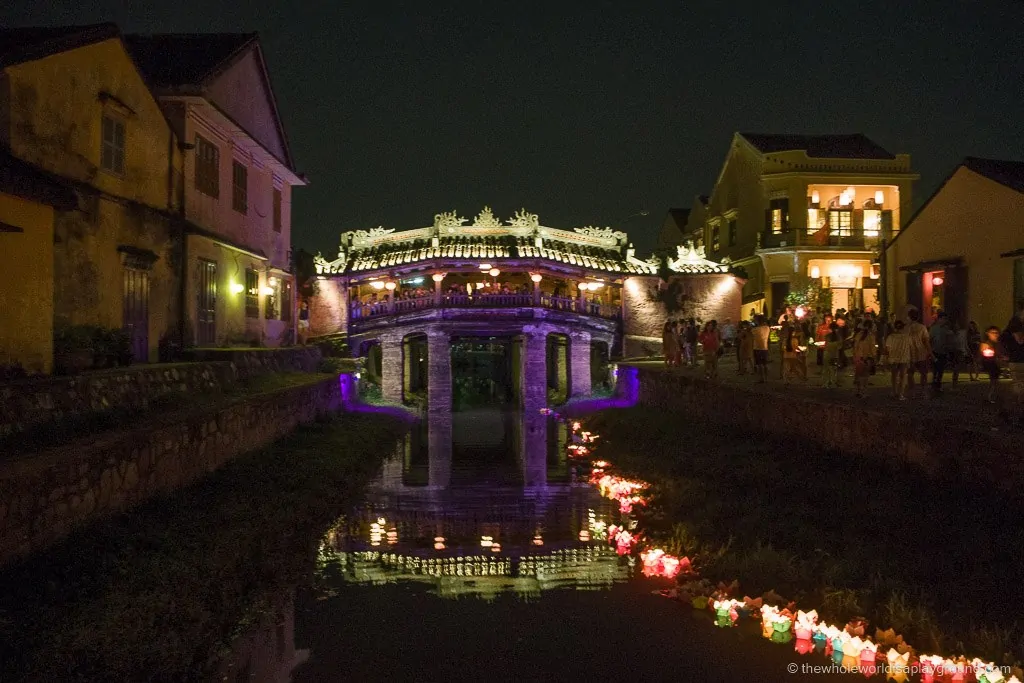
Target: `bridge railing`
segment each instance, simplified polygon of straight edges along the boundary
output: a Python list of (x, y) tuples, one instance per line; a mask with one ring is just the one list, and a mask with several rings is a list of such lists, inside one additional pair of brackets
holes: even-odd
[(537, 298), (532, 294), (477, 293), (475, 294), (443, 294), (439, 299), (434, 295), (367, 303), (357, 302), (350, 305), (350, 320), (361, 320), (434, 308), (468, 308), (473, 307), (514, 308), (539, 306), (550, 309), (585, 314), (605, 318), (616, 318), (621, 314), (618, 305), (587, 301), (571, 297), (542, 294)]

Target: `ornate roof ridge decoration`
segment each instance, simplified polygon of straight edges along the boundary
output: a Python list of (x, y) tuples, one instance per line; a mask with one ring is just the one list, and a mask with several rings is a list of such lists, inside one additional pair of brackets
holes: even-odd
[(442, 212), (434, 216), (434, 228), (439, 229), (457, 229), (467, 222), (467, 219), (458, 216), (456, 209), (449, 212)]
[(626, 233), (614, 230), (610, 227), (583, 226), (574, 228), (573, 231), (582, 235), (594, 237), (601, 239), (615, 240), (616, 242), (627, 237)]
[(346, 269), (348, 263), (343, 250), (339, 250), (339, 256), (336, 260), (328, 262), (319, 251), (313, 258), (315, 270), (318, 275), (343, 273)]
[(355, 230), (348, 233), (351, 237), (351, 243), (353, 247), (367, 246), (376, 240), (396, 232), (394, 228), (385, 228), (379, 226), (368, 230)]
[(680, 273), (725, 273), (729, 270), (728, 266), (706, 259), (703, 246), (696, 248), (691, 240), (685, 245), (677, 246), (677, 259), (669, 259), (668, 265), (670, 270)]
[(501, 221), (494, 214), (492, 209), (488, 206), (486, 204), (474, 220), (473, 227), (483, 227), (487, 228), (502, 227)]
[(521, 228), (539, 228), (539, 219), (537, 214), (528, 213), (524, 208), (519, 209), (521, 210), (516, 211), (513, 217), (508, 219), (507, 223), (509, 226)]

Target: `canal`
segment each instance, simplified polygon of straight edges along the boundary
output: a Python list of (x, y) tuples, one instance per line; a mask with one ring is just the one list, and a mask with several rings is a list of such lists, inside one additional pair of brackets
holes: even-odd
[(796, 681), (811, 677), (786, 670), (798, 660), (790, 647), (772, 645), (755, 630), (715, 629), (711, 617), (656, 594), (669, 584), (639, 577), (635, 558), (619, 556), (607, 540), (607, 526), (626, 522), (618, 504), (601, 497), (566, 457), (567, 426), (550, 418), (494, 409), (477, 409), (451, 413), (450, 424), (424, 424), (412, 430), (397, 446), (359, 503), (339, 517), (319, 543), (315, 578), (296, 593), (294, 646), (306, 661), (292, 673), (295, 681), (393, 681), (614, 679), (708, 681)]

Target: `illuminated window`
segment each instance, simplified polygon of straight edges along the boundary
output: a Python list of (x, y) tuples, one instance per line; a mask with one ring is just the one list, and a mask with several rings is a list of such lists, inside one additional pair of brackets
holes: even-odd
[(280, 318), (280, 280), (273, 278), (268, 281), (268, 286), (272, 291), (265, 298), (265, 319), (270, 320), (275, 320)]
[(717, 252), (721, 249), (720, 240), (720, 225), (716, 223), (716, 224), (712, 226), (711, 234), (712, 252)]
[(881, 210), (865, 209), (863, 212), (863, 230), (865, 237), (878, 237), (881, 229)]
[(121, 120), (105, 114), (102, 119), (102, 132), (100, 165), (102, 169), (117, 174), (123, 174), (125, 163), (125, 123)]
[(234, 210), (243, 214), (247, 213), (247, 167), (238, 161), (233, 161), (232, 172), (232, 206)]
[(809, 234), (815, 234), (822, 227), (819, 223), (820, 219), (820, 210), (815, 208), (808, 209), (807, 232)]
[(259, 314), (259, 305), (258, 301), (259, 291), (259, 281), (258, 272), (254, 269), (248, 268), (245, 272), (245, 289), (246, 318), (258, 318)]
[(830, 236), (852, 236), (852, 210), (844, 210), (830, 210), (828, 219), (829, 229)]
[(219, 149), (201, 136), (196, 135), (195, 165), (195, 187), (200, 192), (214, 198), (219, 198)]
[(770, 230), (772, 234), (781, 234), (788, 231), (789, 213), (788, 198), (772, 199), (769, 204), (770, 222)]

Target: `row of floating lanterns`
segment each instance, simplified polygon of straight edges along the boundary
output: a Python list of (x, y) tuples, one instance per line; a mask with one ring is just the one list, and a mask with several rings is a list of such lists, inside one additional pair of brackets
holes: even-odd
[[(727, 596), (736, 583), (729, 587), (719, 584), (718, 590), (697, 590), (706, 594), (693, 596), (689, 601), (695, 609), (710, 609), (717, 627), (734, 628), (742, 618), (760, 619), (762, 636), (776, 643), (795, 643), (794, 650), (803, 656), (814, 652), (827, 656), (843, 671), (858, 671), (867, 678), (884, 672), (886, 679), (900, 683), (907, 681), (912, 673), (920, 676), (921, 683), (1021, 683), (1015, 672), (982, 659), (923, 654), (915, 656), (912, 649), (890, 629), (876, 632), (874, 640), (865, 635), (865, 622), (857, 618), (843, 627), (820, 622), (816, 611), (795, 610), (793, 602), (784, 607), (764, 603), (763, 598), (738, 600)], [(645, 544), (634, 519), (629, 528), (612, 525), (608, 526), (608, 539), (620, 556), (639, 551), (643, 576), (673, 579), (696, 574), (689, 559), (676, 557), (659, 548)], [(644, 492), (650, 487), (647, 482), (625, 478), (608, 472), (612, 465), (604, 460), (592, 460), (589, 482), (597, 487), (602, 496), (618, 501), (622, 514), (629, 514), (636, 505), (647, 505), (648, 499)], [(568, 448), (570, 457), (582, 459), (592, 455), (597, 435), (584, 431), (579, 421), (567, 421), (573, 431)], [(674, 598), (689, 592), (672, 590), (661, 592)], [(540, 412), (562, 420), (558, 412), (545, 408)], [(706, 582), (694, 582), (690, 584), (702, 587)]]

